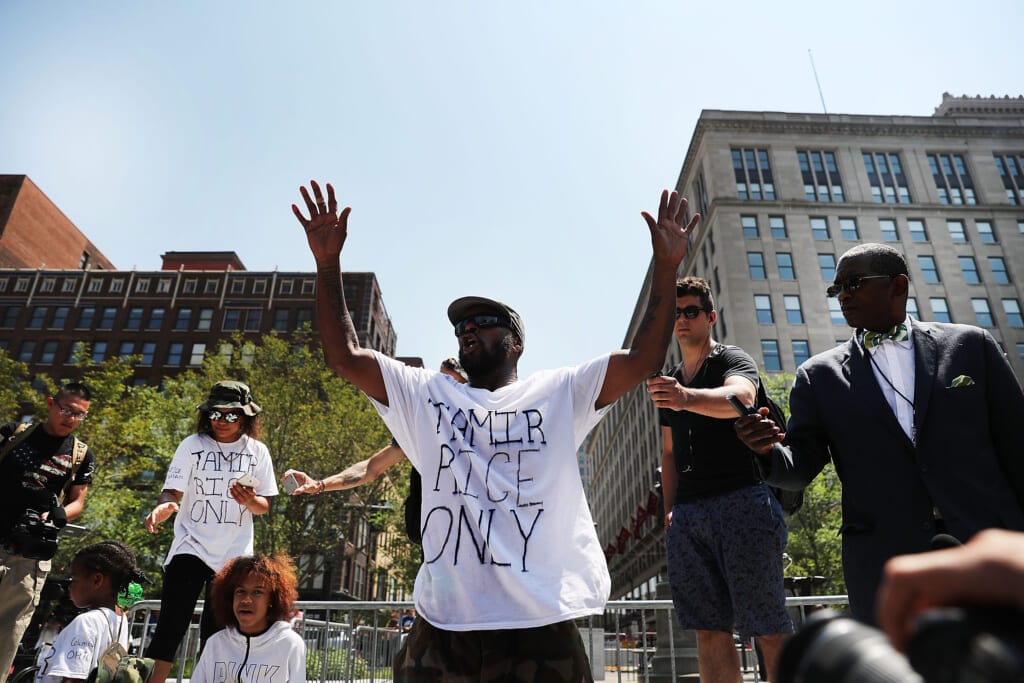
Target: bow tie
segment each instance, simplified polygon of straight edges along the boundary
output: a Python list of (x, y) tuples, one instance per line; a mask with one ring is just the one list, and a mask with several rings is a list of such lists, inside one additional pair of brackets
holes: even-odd
[(886, 332), (877, 332), (869, 331), (865, 333), (863, 342), (866, 348), (870, 349), (881, 344), (887, 340), (898, 342), (909, 340), (908, 330), (905, 324), (901, 323), (890, 330)]

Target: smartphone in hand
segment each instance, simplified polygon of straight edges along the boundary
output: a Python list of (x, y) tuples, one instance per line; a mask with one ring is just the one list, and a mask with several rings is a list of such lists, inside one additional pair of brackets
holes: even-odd
[(237, 481), (239, 485), (252, 488), (256, 488), (260, 483), (258, 479), (250, 473), (246, 473), (240, 477)]
[(751, 414), (758, 412), (755, 406), (745, 406), (738, 398), (735, 394), (727, 394), (726, 399), (741, 417)]
[(288, 474), (282, 478), (282, 484), (285, 491), (288, 495), (292, 495), (299, 486), (297, 479), (294, 474)]

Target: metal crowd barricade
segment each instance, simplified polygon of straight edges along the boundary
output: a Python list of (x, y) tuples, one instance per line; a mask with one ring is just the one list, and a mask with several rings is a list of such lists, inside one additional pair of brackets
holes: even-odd
[[(373, 683), (392, 680), (391, 662), (407, 636), (395, 624), (394, 616), (413, 606), (411, 602), (336, 602), (302, 601), (295, 604), (301, 615), (292, 619), (292, 626), (302, 636), (307, 648), (306, 672), (308, 681), (339, 683)], [(678, 679), (684, 672), (678, 670), (677, 662), (696, 657), (695, 647), (680, 646), (684, 632), (678, 629), (671, 600), (622, 600), (609, 602), (603, 615), (577, 620), (596, 680), (618, 683), (647, 683)], [(160, 601), (146, 600), (135, 604), (129, 611), (133, 651), (143, 652), (153, 633)], [(170, 677), (181, 683), (188, 680), (198, 656), (200, 601), (195, 610), (193, 621), (179, 649)], [(787, 603), (798, 625), (811, 607), (847, 605), (847, 596), (806, 596), (788, 598)], [(746, 681), (757, 680), (757, 660), (750, 643), (737, 643)]]

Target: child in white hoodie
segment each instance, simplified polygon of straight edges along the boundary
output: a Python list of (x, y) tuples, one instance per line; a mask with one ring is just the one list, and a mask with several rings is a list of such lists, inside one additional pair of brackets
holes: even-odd
[(301, 637), (291, 627), (289, 621), (297, 595), (297, 579), (291, 560), (284, 554), (272, 556), (241, 556), (228, 561), (214, 579), (212, 587), (213, 608), (217, 623), (226, 627), (210, 637), (191, 676), (191, 683), (268, 683), (305, 683), (305, 645)]

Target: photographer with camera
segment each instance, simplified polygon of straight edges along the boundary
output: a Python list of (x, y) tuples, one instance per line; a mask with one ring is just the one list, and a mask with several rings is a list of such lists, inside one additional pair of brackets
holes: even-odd
[(84, 383), (72, 382), (62, 386), (54, 396), (46, 397), (47, 415), (45, 422), (30, 424), (11, 423), (0, 427), (0, 539), (0, 667), (0, 675), (6, 676), (15, 657), (21, 638), (29, 623), (50, 568), (50, 560), (57, 550), (57, 535), (66, 522), (77, 518), (83, 510), (87, 491), (94, 475), (95, 459), (92, 450), (72, 435), (88, 415), (92, 392)]

